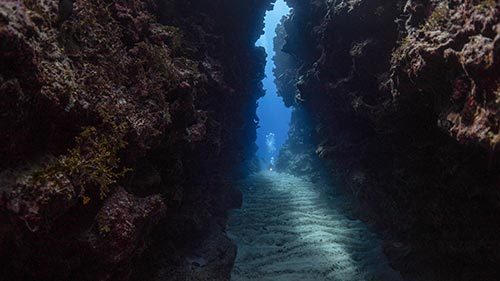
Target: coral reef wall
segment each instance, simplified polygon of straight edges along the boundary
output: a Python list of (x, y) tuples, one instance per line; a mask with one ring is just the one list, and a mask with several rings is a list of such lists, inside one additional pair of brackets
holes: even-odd
[[(500, 247), (498, 236), (500, 229), (500, 167), (498, 160), (500, 89), (499, 54), (500, 8), (495, 1), (450, 0), (332, 1), (289, 1), (294, 13), (282, 24), (280, 48), (283, 52), (277, 56), (277, 82), (285, 103), (296, 107), (289, 142), (281, 154), (278, 167), (286, 171), (308, 170), (308, 156), (298, 154), (300, 145), (327, 161), (330, 175), (339, 181), (340, 186), (355, 198), (364, 219), (374, 224), (384, 236), (385, 248), (395, 268), (401, 271), (408, 280), (499, 280)], [(309, 122), (312, 127), (304, 130), (303, 122)], [(312, 140), (312, 146), (303, 140)]]
[[(0, 160), (0, 280), (124, 280), (135, 279), (194, 280), (228, 280), (236, 248), (224, 234), (226, 210), (240, 204), (241, 196), (231, 185), (230, 177), (242, 171), (234, 168), (251, 161), (255, 151), (256, 101), (263, 93), (261, 82), (264, 74), (265, 52), (254, 45), (263, 28), (263, 19), (271, 1), (97, 0), (4, 0), (0, 4)], [(200, 243), (203, 253), (192, 253)]]

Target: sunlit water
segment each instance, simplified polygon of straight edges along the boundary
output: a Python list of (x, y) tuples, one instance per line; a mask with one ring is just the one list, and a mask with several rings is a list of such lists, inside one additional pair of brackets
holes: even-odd
[(258, 101), (259, 106), (257, 110), (257, 114), (260, 120), (259, 127), (257, 131), (257, 144), (259, 148), (257, 154), (259, 158), (263, 159), (264, 168), (268, 168), (272, 161), (272, 158), (276, 158), (280, 148), (286, 140), (289, 127), (291, 113), (291, 109), (285, 107), (283, 101), (277, 94), (276, 86), (274, 82), (273, 71), (274, 65), (272, 58), (275, 54), (273, 48), (273, 40), (276, 35), (275, 31), (282, 17), (290, 13), (290, 8), (285, 4), (283, 0), (278, 0), (275, 5), (274, 9), (266, 14), (264, 33), (255, 45), (264, 47), (268, 55), (265, 72), (267, 77), (263, 80), (264, 89), (266, 90), (266, 95)]
[(271, 59), (274, 55), (273, 42), (276, 28), (282, 17), (290, 12), (283, 0), (278, 0), (273, 11), (267, 13), (265, 33), (256, 44), (263, 46), (268, 54), (266, 69), (267, 76), (263, 82), (266, 94), (259, 102), (257, 113), (260, 119), (260, 126), (257, 143), (259, 147), (258, 156), (262, 158), (265, 170), (260, 173), (251, 175), (240, 182), (239, 186), (244, 198), (242, 208), (231, 212), (228, 226), (228, 235), (239, 246), (231, 278), (233, 281), (401, 281), (401, 276), (389, 267), (387, 259), (383, 253), (380, 241), (362, 222), (347, 217), (340, 206), (346, 202), (345, 198), (324, 192), (333, 188), (329, 187), (320, 188), (315, 184), (305, 179), (286, 174), (271, 172), (272, 163), (287, 137), (291, 113), (277, 95), (272, 70), (274, 66)]

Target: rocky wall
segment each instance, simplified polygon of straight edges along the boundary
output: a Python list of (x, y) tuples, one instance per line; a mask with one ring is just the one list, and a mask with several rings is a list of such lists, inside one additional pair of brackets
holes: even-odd
[[(246, 0), (235, 3), (229, 1), (123, 0), (5, 0), (0, 3), (0, 160), (0, 280), (175, 280), (228, 280), (236, 247), (224, 236), (225, 216), (228, 209), (241, 204), (240, 194), (231, 186), (231, 178), (242, 163), (250, 163), (255, 151), (256, 101), (263, 93), (261, 82), (264, 74), (265, 57), (264, 50), (253, 45), (263, 30), (263, 20), (269, 1)], [(192, 253), (199, 244), (205, 245), (203, 253)], [(223, 254), (224, 259), (212, 259)]]
[[(301, 145), (327, 162), (330, 175), (340, 182), (339, 186), (357, 201), (360, 216), (367, 222), (374, 225), (384, 237), (386, 250), (394, 267), (402, 272), (407, 280), (498, 280), (500, 275), (496, 265), (500, 262), (498, 236), (500, 203), (498, 154), (499, 98), (498, 47), (499, 5), (494, 1), (315, 1), (288, 1), (294, 12), (283, 24), (285, 41), (279, 47), (295, 61), (278, 64), (277, 73), (289, 73), (276, 77), (286, 104), (294, 105), (301, 113), (294, 118), (289, 142), (278, 160), (286, 170), (308, 157), (287, 151)], [(293, 126), (301, 128), (302, 113), (312, 124), (310, 130), (295, 130)], [(306, 142), (297, 142), (307, 138), (312, 141), (314, 149)]]

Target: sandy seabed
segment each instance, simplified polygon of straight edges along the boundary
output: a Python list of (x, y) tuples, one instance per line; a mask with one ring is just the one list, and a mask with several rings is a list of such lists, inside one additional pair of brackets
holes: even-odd
[(400, 275), (390, 267), (381, 247), (382, 243), (361, 221), (348, 218), (338, 206), (344, 204), (344, 198), (340, 196), (327, 196), (312, 182), (291, 175), (269, 172), (265, 172), (248, 177), (239, 184), (245, 198), (242, 208), (231, 212), (228, 233), (238, 246), (238, 253), (232, 275), (231, 281), (246, 281), (250, 280), (269, 281), (330, 281), (401, 281)]

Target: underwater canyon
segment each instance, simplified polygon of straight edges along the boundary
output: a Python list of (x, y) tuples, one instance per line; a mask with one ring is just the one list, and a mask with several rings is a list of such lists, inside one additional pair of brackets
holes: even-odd
[[(280, 20), (273, 43), (274, 55), (257, 44), (265, 27), (264, 19), (276, 3), (272, 0), (0, 0), (0, 280), (121, 280), (223, 281), (227, 280), (500, 281), (500, 166), (498, 161), (500, 136), (500, 4), (493, 0), (285, 0), (291, 11)], [(280, 136), (270, 170), (258, 149), (266, 140), (268, 119), (282, 117), (274, 108), (259, 116), (271, 82), (291, 117), (286, 141)]]

